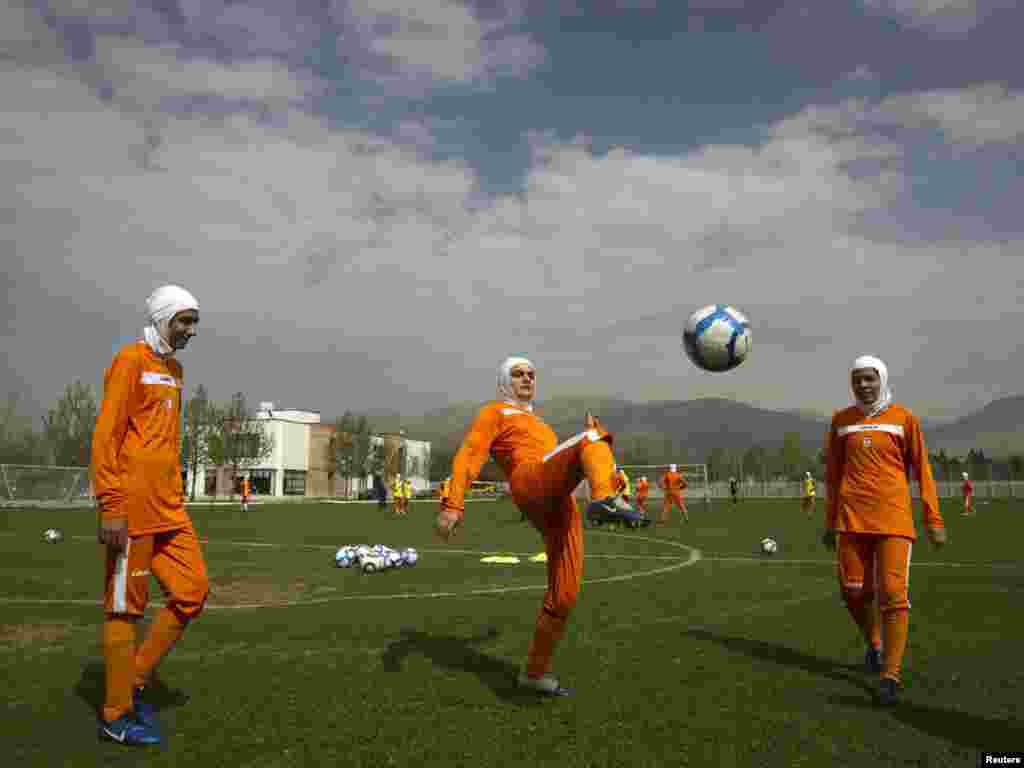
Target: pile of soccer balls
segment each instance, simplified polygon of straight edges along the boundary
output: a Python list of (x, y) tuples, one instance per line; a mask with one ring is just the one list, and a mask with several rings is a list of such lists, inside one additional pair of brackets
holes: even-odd
[(43, 540), (48, 543), (60, 543), (63, 539), (63, 534), (57, 529), (50, 528), (43, 532)]
[(363, 544), (343, 546), (335, 554), (335, 565), (340, 568), (356, 568), (365, 573), (372, 573), (394, 568), (410, 567), (416, 564), (418, 560), (418, 552), (413, 548), (409, 548), (398, 550), (380, 544), (372, 546)]

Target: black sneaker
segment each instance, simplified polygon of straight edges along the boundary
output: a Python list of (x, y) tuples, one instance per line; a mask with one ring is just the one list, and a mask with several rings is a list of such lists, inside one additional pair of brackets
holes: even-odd
[(889, 678), (883, 678), (879, 685), (877, 701), (880, 706), (891, 706), (896, 703), (898, 686), (896, 681)]
[(632, 527), (639, 527), (643, 516), (619, 496), (610, 496), (604, 499), (592, 501), (588, 507), (587, 514), (588, 518), (595, 522), (612, 522), (623, 523)]

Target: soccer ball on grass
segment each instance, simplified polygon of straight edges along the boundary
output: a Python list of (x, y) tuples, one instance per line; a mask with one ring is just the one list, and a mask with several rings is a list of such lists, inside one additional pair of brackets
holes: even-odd
[(63, 534), (57, 529), (50, 528), (44, 531), (43, 538), (46, 543), (60, 543), (63, 539)]
[(683, 334), (683, 346), (687, 356), (694, 364), (703, 370), (711, 372), (724, 372), (736, 368), (746, 359), (750, 352), (752, 341), (750, 324), (745, 315), (733, 307), (721, 304), (704, 306), (692, 314), (687, 320)]
[(778, 550), (778, 543), (774, 538), (766, 537), (761, 540), (760, 546), (762, 553), (766, 555), (774, 555)]

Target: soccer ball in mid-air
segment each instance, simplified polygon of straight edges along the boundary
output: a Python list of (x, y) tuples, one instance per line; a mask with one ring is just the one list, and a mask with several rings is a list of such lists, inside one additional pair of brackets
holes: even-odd
[(761, 553), (768, 555), (774, 555), (778, 550), (778, 543), (774, 538), (766, 537), (761, 540)]
[(721, 304), (704, 306), (692, 314), (687, 320), (683, 334), (683, 347), (689, 359), (701, 369), (712, 372), (723, 372), (738, 367), (749, 355), (752, 342), (750, 324), (745, 315), (733, 307)]
[(60, 543), (63, 539), (63, 534), (57, 529), (50, 528), (44, 531), (43, 538), (46, 543)]

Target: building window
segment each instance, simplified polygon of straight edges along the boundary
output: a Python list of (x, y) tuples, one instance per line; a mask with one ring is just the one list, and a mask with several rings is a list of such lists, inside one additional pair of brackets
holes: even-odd
[(283, 491), (284, 495), (305, 495), (306, 483), (306, 472), (297, 470), (284, 470), (284, 486)]
[(273, 474), (274, 470), (264, 469), (258, 469), (249, 471), (252, 487), (254, 493), (262, 495), (273, 495)]

